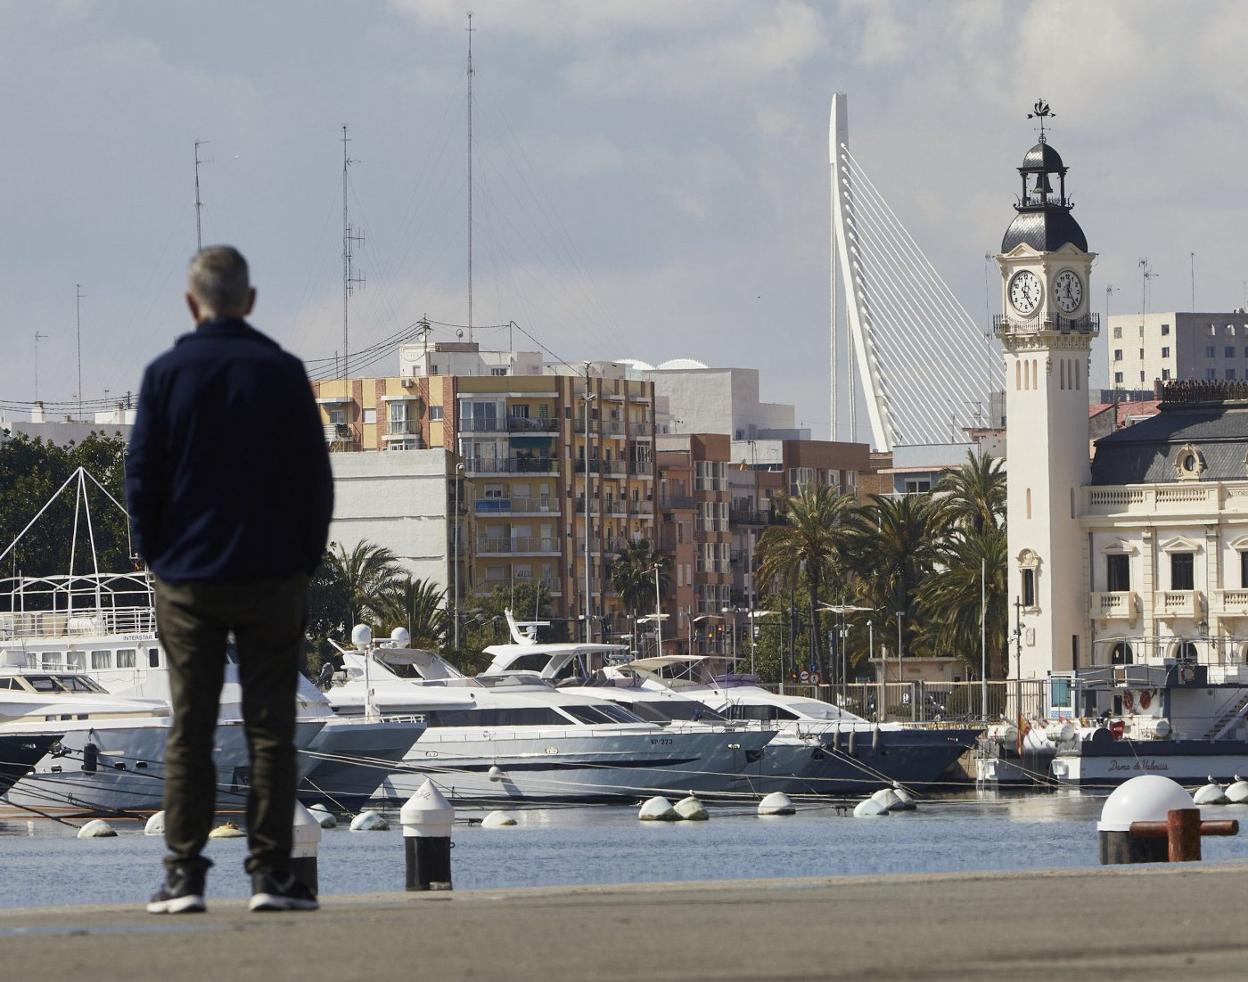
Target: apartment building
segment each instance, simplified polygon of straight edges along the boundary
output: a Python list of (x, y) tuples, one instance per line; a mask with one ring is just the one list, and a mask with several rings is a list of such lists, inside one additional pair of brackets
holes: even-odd
[[(557, 617), (566, 619), (572, 635), (586, 636), (585, 611), (595, 640), (614, 632), (623, 613), (610, 583), (611, 558), (627, 541), (656, 540), (653, 385), (647, 381), (624, 378), (621, 367), (591, 366), (589, 377), (551, 373), (532, 352), (484, 352), (466, 341), (405, 346), (400, 353), (401, 374), (395, 377), (325, 381), (315, 385), (331, 450), (340, 452), (444, 448), (458, 456), (450, 499), (458, 498), (460, 521), (458, 546), (461, 605), (515, 583), (539, 581), (549, 592)], [(472, 372), (460, 375), (439, 374), (447, 368)]]
[(1108, 319), (1108, 329), (1105, 333), (1111, 386), (1116, 389), (1150, 390), (1155, 382), (1183, 379), (1210, 381), (1242, 381), (1248, 378), (1248, 311), (1238, 308), (1227, 313), (1168, 312), (1112, 315)]

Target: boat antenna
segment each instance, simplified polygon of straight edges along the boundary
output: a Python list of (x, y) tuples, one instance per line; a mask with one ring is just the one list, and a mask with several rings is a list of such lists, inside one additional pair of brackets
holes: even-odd
[(83, 413), (82, 377), (81, 366), (81, 301), (84, 297), (81, 293), (81, 284), (75, 284), (76, 326), (77, 372), (77, 390), (78, 414), (81, 419)]

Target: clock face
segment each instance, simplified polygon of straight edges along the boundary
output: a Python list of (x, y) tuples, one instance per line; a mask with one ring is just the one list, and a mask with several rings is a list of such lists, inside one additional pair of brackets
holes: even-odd
[(1029, 315), (1035, 312), (1040, 305), (1042, 294), (1042, 286), (1038, 277), (1030, 271), (1024, 270), (1015, 275), (1010, 282), (1008, 291), (1010, 302), (1019, 313)]
[(1080, 307), (1082, 300), (1082, 283), (1077, 273), (1069, 269), (1061, 271), (1054, 281), (1054, 292), (1057, 305), (1064, 313), (1072, 313)]

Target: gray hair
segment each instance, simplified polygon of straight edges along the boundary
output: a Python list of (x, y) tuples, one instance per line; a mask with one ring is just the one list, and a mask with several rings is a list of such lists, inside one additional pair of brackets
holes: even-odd
[(246, 260), (238, 250), (230, 246), (221, 245), (202, 248), (192, 259), (188, 269), (188, 290), (200, 304), (206, 314), (221, 316), (241, 316), (246, 313), (250, 295), (249, 269)]

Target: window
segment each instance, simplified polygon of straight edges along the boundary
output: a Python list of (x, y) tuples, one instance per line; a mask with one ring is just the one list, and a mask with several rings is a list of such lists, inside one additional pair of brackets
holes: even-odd
[(1123, 356), (1122, 349), (1115, 349), (1113, 355), (1113, 361), (1119, 361), (1123, 360)]
[(1210, 345), (1205, 347), (1205, 356), (1208, 358), (1212, 358), (1216, 357), (1216, 350), (1215, 346)]
[(367, 408), (363, 410), (363, 422), (367, 424), (375, 424), (377, 421), (377, 412), (376, 408)]
[(507, 370), (504, 366), (504, 368), (491, 368), (491, 376), (499, 377), (507, 375)]
[(1114, 379), (1115, 383), (1123, 383), (1123, 372), (1115, 372)]
[(148, 665), (152, 668), (160, 668), (160, 650), (157, 648), (148, 648)]
[(1170, 555), (1170, 589), (1174, 591), (1189, 591), (1194, 589), (1194, 554), (1190, 552), (1175, 552)]
[(1111, 554), (1106, 557), (1107, 563), (1107, 591), (1112, 592), (1121, 592), (1130, 590), (1129, 556), (1125, 554)]
[(108, 669), (112, 667), (112, 652), (108, 650), (93, 650), (90, 654), (91, 669), (95, 670)]
[(1139, 376), (1141, 384), (1145, 382), (1146, 373), (1144, 371), (1140, 371)]
[(1122, 331), (1121, 327), (1113, 327), (1113, 339), (1120, 339), (1122, 336)]
[(1031, 568), (1026, 568), (1021, 571), (1021, 582), (1022, 602), (1024, 607), (1031, 608), (1036, 607), (1035, 570)]
[(1168, 336), (1170, 333), (1170, 324), (1162, 324), (1160, 328), (1160, 332), (1162, 336)]
[(1211, 381), (1216, 380), (1216, 369), (1212, 368), (1207, 368), (1205, 371), (1205, 379)]
[(85, 670), (87, 653), (84, 651), (71, 651), (67, 652), (66, 667), (70, 669)]
[(1170, 347), (1163, 347), (1161, 350), (1161, 357), (1166, 358), (1170, 357)]
[(119, 649), (116, 653), (116, 668), (136, 668), (136, 651), (133, 649)]
[(1235, 356), (1237, 350), (1235, 346), (1226, 346), (1224, 350), (1225, 357), (1231, 358)]
[(1115, 643), (1111, 651), (1111, 660), (1114, 665), (1129, 665), (1133, 663), (1133, 653), (1132, 646), (1127, 642), (1124, 641)]
[(1171, 373), (1170, 369), (1162, 369), (1162, 373), (1161, 376), (1162, 380), (1169, 380), (1171, 377)]
[(1240, 558), (1241, 588), (1248, 589), (1248, 550), (1239, 552)]
[(1050, 691), (1050, 706), (1054, 708), (1068, 708), (1073, 707), (1072, 695), (1073, 696), (1071, 679), (1067, 677), (1060, 677), (1054, 676), (1049, 679)]
[(1236, 370), (1232, 368), (1225, 370), (1225, 380), (1236, 380)]
[(444, 419), (443, 411), (443, 407), (439, 405), (429, 406), (429, 419), (432, 421), (440, 421)]
[(930, 492), (931, 488), (931, 483), (930, 479), (918, 479), (905, 479), (905, 493), (909, 494)]

